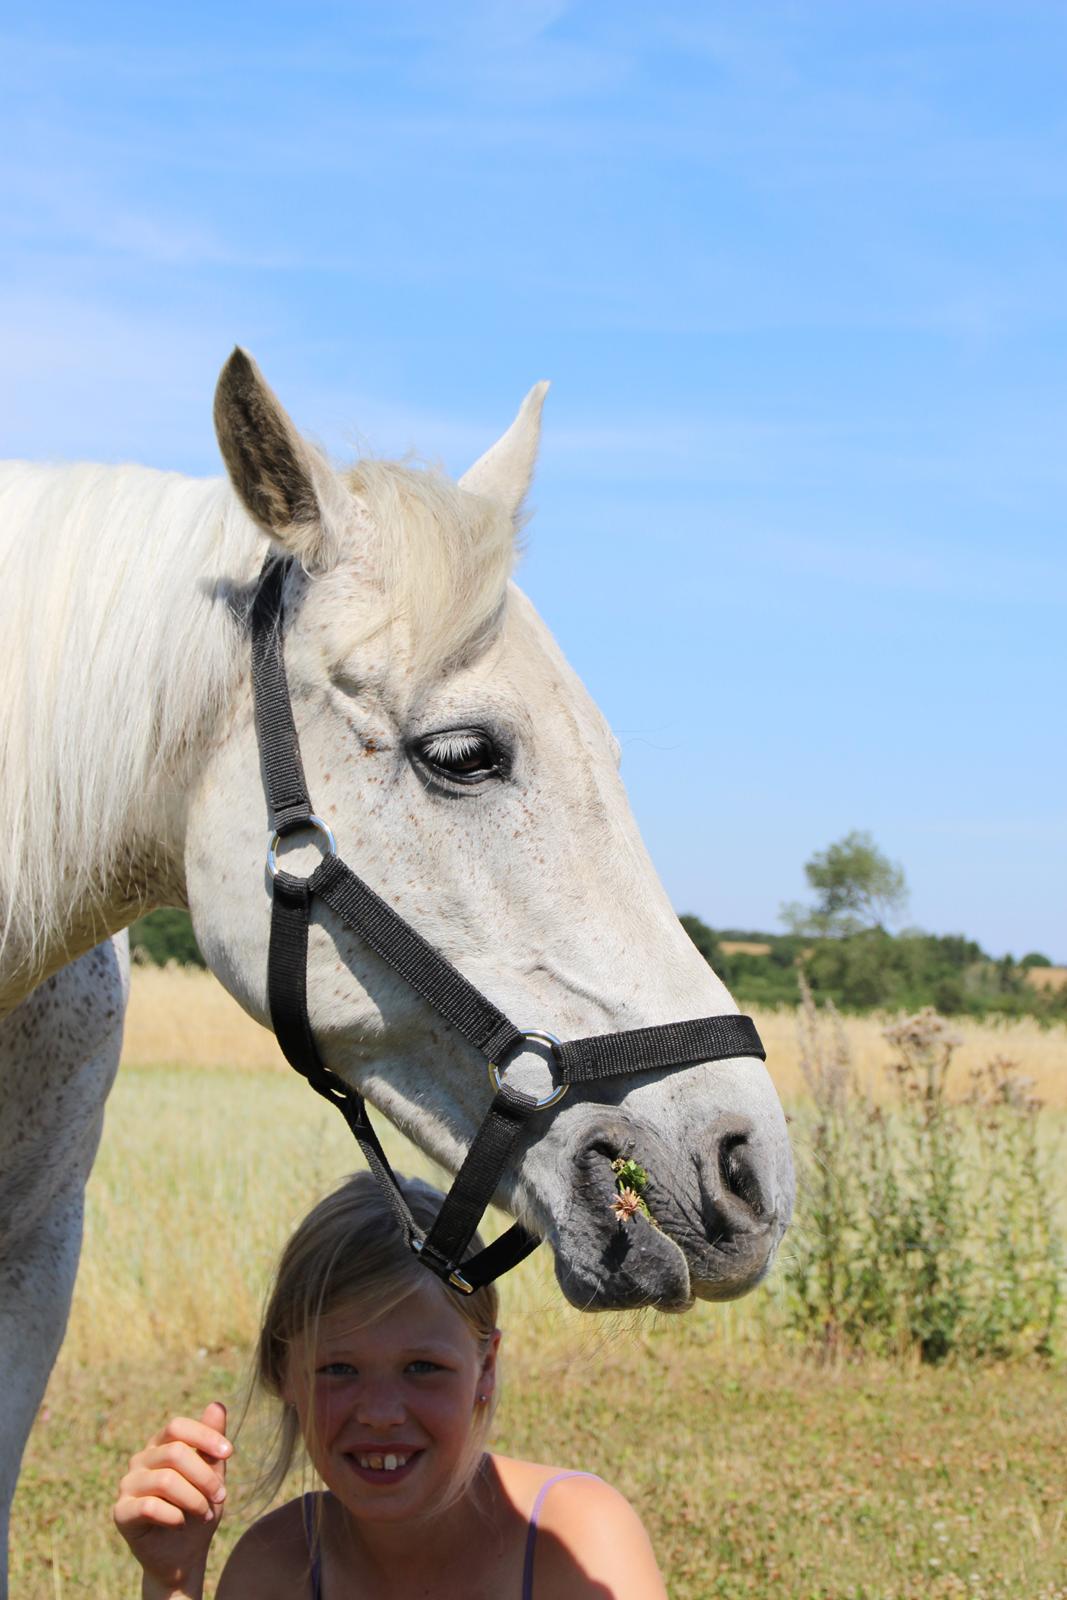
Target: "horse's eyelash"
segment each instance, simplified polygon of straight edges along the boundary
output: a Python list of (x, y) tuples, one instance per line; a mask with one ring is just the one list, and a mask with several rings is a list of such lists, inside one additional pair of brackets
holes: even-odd
[(445, 763), (465, 760), (478, 753), (488, 742), (484, 734), (472, 732), (449, 732), (431, 736), (424, 740), (422, 747), (424, 755), (431, 760)]

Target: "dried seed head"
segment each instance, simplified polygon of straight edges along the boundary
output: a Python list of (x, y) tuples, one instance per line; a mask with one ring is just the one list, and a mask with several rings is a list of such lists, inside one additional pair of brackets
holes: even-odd
[(629, 1187), (623, 1187), (613, 1200), (611, 1208), (620, 1222), (624, 1224), (629, 1222), (639, 1212), (643, 1209), (641, 1197), (635, 1190)]

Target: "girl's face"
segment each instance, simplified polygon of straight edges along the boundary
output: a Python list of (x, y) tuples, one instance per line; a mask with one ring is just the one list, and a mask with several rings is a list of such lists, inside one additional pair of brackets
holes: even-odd
[(401, 1305), (369, 1325), (359, 1326), (359, 1309), (341, 1306), (320, 1320), (315, 1348), (307, 1353), (299, 1343), (292, 1352), (284, 1398), (295, 1406), (312, 1462), (327, 1486), (354, 1517), (393, 1521), (433, 1510), (465, 1467), (475, 1408), (494, 1393), (498, 1331), (483, 1350), (468, 1324), (448, 1301), (449, 1291), (427, 1276)]

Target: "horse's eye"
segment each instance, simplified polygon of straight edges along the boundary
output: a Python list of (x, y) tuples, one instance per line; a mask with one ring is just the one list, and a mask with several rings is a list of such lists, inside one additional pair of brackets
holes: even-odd
[(466, 729), (436, 733), (420, 739), (417, 746), (420, 756), (433, 771), (460, 783), (476, 783), (490, 777), (502, 775), (503, 755), (491, 737), (482, 730)]

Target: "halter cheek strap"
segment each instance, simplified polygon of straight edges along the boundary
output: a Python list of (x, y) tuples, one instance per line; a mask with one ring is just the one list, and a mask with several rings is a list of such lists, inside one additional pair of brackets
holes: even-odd
[[(548, 1033), (520, 1029), (340, 859), (331, 829), (311, 809), (284, 668), (282, 621), (283, 588), (290, 562), (271, 560), (264, 567), (252, 610), (252, 672), (256, 725), (272, 828), (267, 864), (273, 889), (268, 971), (270, 1017), (281, 1048), (292, 1066), (343, 1113), (412, 1248), (423, 1263), (458, 1290), (468, 1293), (503, 1273), (535, 1249), (540, 1240), (518, 1223), (471, 1259), (466, 1258), (471, 1239), (494, 1194), (521, 1131), (532, 1116), (560, 1100), (572, 1084), (741, 1056), (766, 1057), (753, 1021), (742, 1015), (717, 1016), (562, 1042)], [(312, 903), (320, 900), (347, 929), (359, 937), (485, 1058), (495, 1094), (432, 1227), (426, 1233), (414, 1220), (357, 1090), (325, 1066), (318, 1051), (307, 1009), (307, 945)], [(540, 1100), (510, 1087), (502, 1076), (511, 1057), (532, 1041), (548, 1048), (555, 1078), (554, 1090)], [(309, 877), (299, 878), (277, 866), (277, 849), (283, 837), (308, 828), (320, 833), (327, 852)]]

